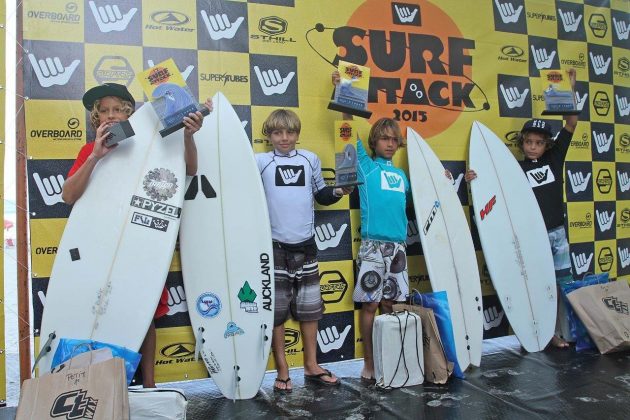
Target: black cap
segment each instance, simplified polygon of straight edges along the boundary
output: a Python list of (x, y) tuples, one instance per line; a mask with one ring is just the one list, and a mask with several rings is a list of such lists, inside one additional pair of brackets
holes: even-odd
[(83, 96), (82, 101), (85, 108), (89, 111), (91, 111), (96, 100), (109, 96), (119, 97), (124, 100), (131, 102), (133, 108), (135, 108), (135, 101), (133, 97), (124, 85), (113, 83), (105, 83), (102, 85), (96, 86), (88, 90)]
[(552, 137), (551, 125), (544, 120), (538, 119), (533, 119), (526, 122), (522, 128), (521, 133), (530, 132), (536, 132), (549, 136), (547, 137)]

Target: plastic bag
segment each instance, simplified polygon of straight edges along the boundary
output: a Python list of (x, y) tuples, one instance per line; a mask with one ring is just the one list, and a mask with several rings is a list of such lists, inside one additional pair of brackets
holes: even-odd
[(465, 379), (465, 376), (459, 365), (457, 360), (455, 342), (449, 306), (448, 302), (447, 291), (442, 291), (422, 294), (414, 290), (411, 297), (412, 304), (422, 306), (433, 310), (440, 335), (446, 356), (449, 361), (454, 363), (453, 375), (458, 378)]
[(141, 358), (140, 354), (121, 346), (85, 339), (77, 339), (61, 338), (52, 362), (53, 369), (62, 363), (79, 354), (92, 350), (97, 350), (103, 348), (108, 348), (112, 351), (112, 356), (120, 358), (124, 360), (127, 381), (127, 385), (130, 384)]
[(566, 306), (566, 311), (569, 323), (571, 334), (575, 339), (576, 343), (576, 351), (582, 351), (597, 348), (589, 335), (584, 325), (573, 309), (567, 298), (567, 294), (573, 291), (589, 285), (608, 283), (609, 279), (609, 273), (601, 273), (599, 274), (593, 274), (585, 276), (582, 280), (562, 283), (559, 284), (562, 293), (562, 298)]

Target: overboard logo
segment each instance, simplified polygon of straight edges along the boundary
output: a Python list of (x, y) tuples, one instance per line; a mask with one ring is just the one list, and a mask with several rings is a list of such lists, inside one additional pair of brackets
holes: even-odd
[(218, 296), (210, 292), (206, 292), (199, 296), (196, 303), (196, 308), (199, 314), (203, 317), (208, 318), (212, 318), (219, 314), (221, 310), (222, 305), (220, 300)]
[(598, 262), (600, 269), (604, 272), (608, 272), (611, 268), (614, 260), (614, 256), (611, 249), (608, 247), (606, 247), (601, 249), (598, 255)]
[(585, 229), (592, 228), (593, 226), (592, 215), (589, 211), (585, 214), (585, 218), (584, 220), (580, 220), (574, 221), (569, 222), (569, 227), (572, 228)]
[(335, 270), (333, 271), (325, 271), (320, 274), (320, 289), (323, 302), (332, 304), (340, 302), (343, 298), (348, 288), (348, 284), (340, 271)]
[(628, 307), (628, 303), (622, 301), (617, 298), (618, 297), (612, 296), (602, 298), (602, 302), (606, 305), (607, 308), (616, 312), (623, 315), (630, 315), (629, 309)]
[(27, 14), (27, 18), (36, 19), (42, 21), (47, 21), (51, 24), (77, 24), (81, 23), (81, 15), (77, 13), (78, 7), (75, 2), (68, 2), (65, 7), (65, 13), (61, 12), (46, 10), (29, 10)]
[[(330, 46), (323, 47), (325, 40), (332, 39), (339, 53), (333, 60), (325, 59), (335, 65), (342, 60), (369, 67), (371, 75), (368, 97), (369, 107), (373, 112), (372, 122), (379, 116), (391, 117), (401, 122), (403, 128), (430, 121), (430, 124), (422, 124), (422, 134), (429, 137), (441, 133), (453, 124), (461, 112), (487, 110), (490, 106), (485, 94), (471, 78), (475, 44), (473, 40), (464, 38), (456, 23), (439, 6), (426, 2), (422, 2), (422, 8), (417, 4), (381, 2), (364, 2), (358, 6), (346, 24), (334, 29), (332, 36), (316, 34), (327, 32), (328, 23), (319, 23), (306, 34), (308, 43), (321, 57), (325, 56), (319, 51), (330, 50)], [(390, 20), (383, 18), (391, 16)]]
[(147, 227), (153, 229), (165, 232), (168, 230), (169, 221), (164, 219), (140, 213), (134, 212), (132, 216), (131, 223)]
[(83, 141), (83, 130), (80, 129), (80, 122), (78, 118), (72, 117), (68, 119), (67, 124), (68, 129), (51, 129), (31, 130), (30, 135), (31, 139), (41, 139), (45, 138), (47, 139), (64, 141), (68, 140), (73, 141)]
[(98, 400), (87, 396), (87, 391), (79, 389), (60, 394), (55, 400), (52, 405), (50, 412), (50, 417), (64, 417), (69, 420), (85, 418), (86, 419), (91, 419), (95, 416), (98, 404)]

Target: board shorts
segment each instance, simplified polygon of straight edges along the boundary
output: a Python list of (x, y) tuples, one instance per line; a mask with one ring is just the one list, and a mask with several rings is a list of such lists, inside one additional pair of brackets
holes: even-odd
[(571, 268), (569, 244), (564, 226), (561, 226), (548, 230), (548, 236), (551, 248), (556, 276), (556, 280), (559, 281), (571, 276)]
[(158, 319), (160, 318), (168, 313), (169, 309), (168, 303), (169, 295), (168, 291), (166, 287), (164, 287), (154, 315), (154, 319)]
[(275, 294), (274, 327), (281, 325), (288, 319), (289, 313), (295, 321), (315, 321), (323, 318), (324, 306), (321, 294), (317, 255), (317, 248), (315, 244), (297, 247), (273, 241), (275, 276), (274, 274)]
[(406, 252), (406, 245), (402, 243), (363, 239), (357, 258), (358, 273), (352, 301), (359, 302), (378, 302), (382, 300), (405, 301), (409, 293), (409, 287)]

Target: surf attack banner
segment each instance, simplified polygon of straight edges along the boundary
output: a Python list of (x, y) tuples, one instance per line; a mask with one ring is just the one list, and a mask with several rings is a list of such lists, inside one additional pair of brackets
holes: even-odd
[[(145, 99), (135, 74), (168, 58), (173, 58), (192, 91), (201, 102), (221, 90), (234, 105), (256, 153), (272, 150), (260, 131), (263, 121), (275, 107), (292, 108), (301, 117), (302, 129), (298, 146), (319, 154), (326, 182), (335, 181), (334, 123), (341, 115), (326, 109), (332, 95), (331, 73), (341, 59), (371, 68), (368, 104), (372, 119), (358, 122), (359, 136), (366, 139), (371, 123), (381, 117), (391, 117), (422, 134), (453, 176), (453, 185), (470, 220), (474, 212), (464, 176), (471, 123), (477, 120), (491, 128), (520, 160), (515, 137), (526, 120), (541, 116), (544, 106), (540, 70), (574, 67), (577, 71), (576, 99), (581, 118), (573, 138), (564, 171), (568, 234), (573, 272), (577, 278), (592, 272), (608, 272), (611, 278), (628, 280), (630, 272), (630, 0), (549, 1), (545, 0), (478, 0), (473, 7), (462, 7), (462, 1), (306, 0), (195, 1), (137, 0), (74, 1), (30, 0), (23, 5), (26, 114), (34, 324), (34, 333), (37, 337), (47, 284), (57, 247), (71, 208), (62, 202), (60, 189), (81, 146), (95, 137), (80, 99), (87, 88), (107, 82), (124, 83), (140, 105)], [(321, 288), (327, 311), (319, 325), (320, 334), (336, 330), (332, 340), (318, 339), (318, 355), (321, 363), (362, 357), (361, 342), (352, 292), (356, 281), (354, 263), (360, 243), (359, 199), (356, 193), (334, 205), (315, 209)], [(194, 340), (188, 314), (197, 307), (187, 300), (182, 281), (180, 259), (176, 249), (166, 283), (169, 294), (169, 313), (157, 321), (156, 375), (158, 382), (208, 377), (202, 362), (193, 362)], [(475, 229), (472, 225), (484, 298), (484, 337), (509, 335), (508, 321), (492, 287)], [(416, 221), (409, 210), (408, 243), (410, 288), (430, 292), (428, 275), (417, 232), (423, 221)], [(288, 321), (284, 346), (291, 366), (301, 366), (303, 345), (298, 323)], [(404, 147), (395, 155), (394, 164), (406, 169), (407, 156)], [(555, 133), (563, 126), (561, 117), (549, 117)]]

